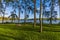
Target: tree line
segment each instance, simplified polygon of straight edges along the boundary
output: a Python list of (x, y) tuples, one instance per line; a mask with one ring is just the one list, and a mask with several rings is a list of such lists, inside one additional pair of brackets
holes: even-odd
[[(53, 18), (55, 21), (57, 18), (57, 10), (56, 12), (54, 8), (56, 8), (54, 7), (58, 5), (59, 7), (59, 15), (60, 13), (60, 0), (38, 0), (40, 4), (39, 3), (40, 7), (39, 5), (39, 11), (36, 6), (37, 2), (37, 0), (0, 0), (0, 14), (1, 12), (3, 16), (2, 19), (2, 23), (4, 23), (4, 19), (6, 8), (10, 7), (10, 5), (13, 9), (13, 11), (12, 11), (10, 16), (9, 17), (11, 16), (12, 18), (12, 22), (13, 20), (13, 19), (16, 15), (16, 18), (18, 18), (18, 23), (20, 23), (20, 14), (23, 13), (24, 13), (24, 24), (26, 24), (27, 17), (29, 17), (29, 13), (32, 12), (34, 15), (34, 27), (36, 27), (36, 13), (40, 14), (39, 15), (40, 27), (40, 31), (41, 33), (43, 29), (42, 28), (43, 20), (43, 16), (47, 17), (50, 22), (51, 25), (52, 23)], [(48, 12), (46, 9), (48, 7), (50, 8)], [(16, 10), (18, 10), (18, 16), (16, 14)], [(49, 4), (50, 5), (48, 5), (48, 4)]]

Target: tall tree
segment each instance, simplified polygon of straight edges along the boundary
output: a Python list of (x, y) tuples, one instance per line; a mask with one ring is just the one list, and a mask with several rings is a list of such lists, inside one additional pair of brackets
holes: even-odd
[(50, 20), (50, 24), (52, 24), (52, 19), (53, 21), (52, 15), (54, 12), (54, 0), (51, 0), (51, 9)]
[(26, 11), (27, 4), (26, 6), (27, 2), (27, 0), (25, 0), (25, 9), (24, 18), (25, 16), (24, 21), (25, 26), (26, 24), (26, 17), (27, 11), (26, 13), (27, 9)]
[[(0, 1), (0, 12), (4, 15), (2, 16), (2, 23), (4, 23), (5, 10), (6, 10), (6, 6), (5, 3), (3, 2), (3, 0)], [(4, 4), (4, 5), (3, 5)], [(5, 5), (5, 6), (4, 6)]]
[(42, 22), (43, 24), (43, 19), (44, 21), (43, 17), (45, 13), (45, 1), (47, 0), (43, 0), (43, 11)]
[(60, 0), (58, 0), (59, 8), (59, 19), (60, 17)]
[(21, 5), (19, 0), (16, 0), (17, 5), (16, 5), (18, 9), (18, 17), (19, 15), (18, 23), (20, 23), (20, 17)]
[(34, 0), (34, 27), (36, 27), (36, 0)]
[(7, 18), (11, 18), (11, 22), (14, 23), (15, 23), (15, 20), (19, 18), (18, 17), (14, 12), (15, 11), (12, 11), (10, 16)]
[(30, 11), (30, 0), (22, 0), (23, 5), (22, 3), (23, 6), (22, 6), (24, 10), (24, 24), (26, 24), (26, 22), (28, 14), (27, 13), (29, 9)]
[(11, 7), (12, 5), (12, 8), (16, 11), (17, 8), (18, 10), (18, 14), (19, 18), (18, 19), (18, 23), (20, 23), (20, 0), (4, 0), (6, 1), (6, 5), (10, 6), (9, 5), (9, 3)]
[(42, 32), (42, 0), (40, 0), (40, 18), (39, 16), (40, 20), (40, 32)]

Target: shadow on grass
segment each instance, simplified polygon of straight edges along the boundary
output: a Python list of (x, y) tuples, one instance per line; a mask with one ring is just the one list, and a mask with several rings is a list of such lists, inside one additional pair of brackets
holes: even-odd
[(7, 39), (11, 38), (15, 40), (43, 40), (41, 39), (46, 40), (59, 40), (57, 38), (59, 37), (56, 37), (56, 34), (48, 32), (42, 33), (37, 33), (31, 32), (33, 33), (29, 32), (24, 32), (20, 34), (19, 35), (17, 38), (17, 34), (15, 37), (13, 36), (8, 35), (0, 34), (2, 37), (7, 37), (5, 39), (9, 38)]
[[(40, 31), (40, 27), (34, 27), (33, 29), (33, 25), (29, 24), (27, 26), (23, 25), (21, 26), (17, 26), (14, 24), (7, 24), (3, 25), (5, 24), (0, 24), (0, 28), (8, 29), (17, 30), (21, 30), (28, 31), (32, 31), (39, 32)], [(49, 31), (56, 32), (60, 32), (60, 29), (56, 29), (59, 28), (60, 28), (60, 27), (56, 27), (56, 28), (54, 27), (58, 25), (48, 25), (44, 24), (43, 27), (43, 31)], [(54, 28), (55, 28), (55, 29), (54, 30)]]
[(35, 32), (39, 31), (39, 28), (38, 27), (34, 27), (33, 29), (33, 25), (29, 25), (25, 26), (26, 25), (21, 26), (11, 25), (0, 25), (0, 28), (9, 29), (15, 30), (19, 30), (30, 31), (37, 31)]
[(8, 35), (0, 34), (0, 39), (9, 40), (11, 39), (16, 40), (21, 40), (21, 38), (16, 37)]

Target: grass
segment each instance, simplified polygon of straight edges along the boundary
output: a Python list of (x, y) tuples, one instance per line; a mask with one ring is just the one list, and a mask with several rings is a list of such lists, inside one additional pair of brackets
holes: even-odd
[(38, 24), (37, 26), (33, 28), (33, 25), (29, 24), (26, 25), (22, 24), (22, 26), (17, 26), (14, 24), (0, 24), (0, 40), (60, 40), (60, 25), (43, 25), (43, 32), (42, 33), (38, 32), (40, 28)]

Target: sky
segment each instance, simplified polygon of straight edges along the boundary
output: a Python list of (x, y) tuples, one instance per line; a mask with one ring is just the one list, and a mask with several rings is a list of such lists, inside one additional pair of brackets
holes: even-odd
[[(6, 11), (4, 12), (6, 13), (5, 16), (5, 17), (9, 17), (7, 16), (11, 15), (11, 11), (13, 11), (13, 8), (11, 7), (7, 7)], [(39, 8), (40, 4), (39, 2), (41, 1), (37, 0), (36, 3), (36, 7), (39, 11), (40, 7)], [(56, 6), (55, 9), (56, 10), (58, 15), (57, 16), (58, 19), (60, 15), (59, 14), (59, 6)], [(34, 14), (29, 14), (29, 18), (34, 18)], [(20, 18), (23, 19), (24, 17), (24, 13), (22, 14), (21, 12)], [(36, 18), (39, 18), (39, 14), (36, 14)], [(18, 9), (16, 13), (18, 16)], [(48, 6), (48, 3), (47, 4)], [(48, 8), (47, 7), (47, 9), (48, 9)], [(0, 16), (1, 16), (1, 15), (0, 14)]]

